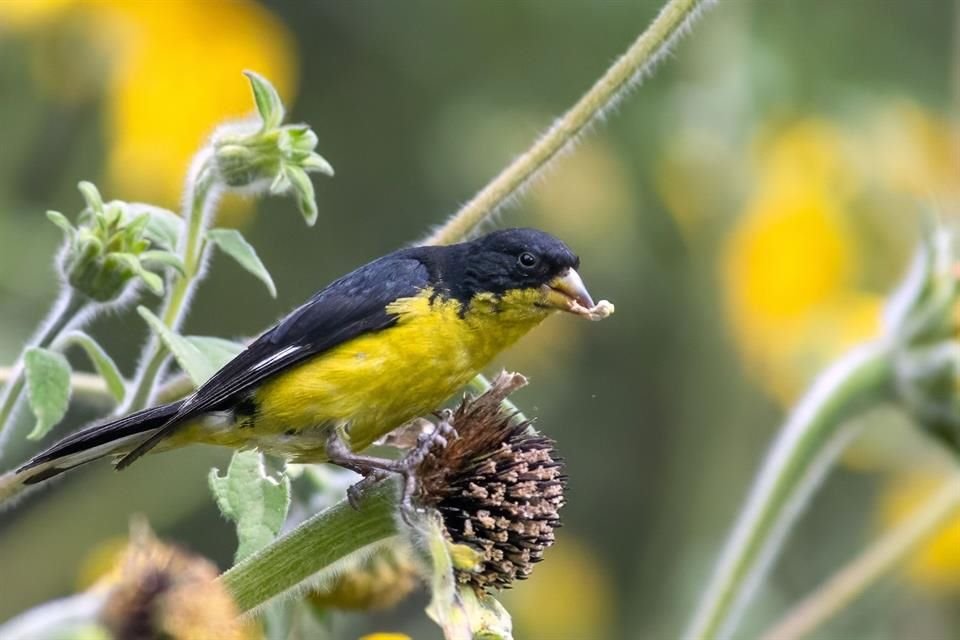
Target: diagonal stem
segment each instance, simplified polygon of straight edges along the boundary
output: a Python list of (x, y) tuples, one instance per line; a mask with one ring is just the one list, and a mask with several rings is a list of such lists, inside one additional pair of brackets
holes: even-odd
[(798, 640), (807, 636), (846, 607), (879, 579), (898, 565), (910, 554), (940, 532), (944, 526), (960, 514), (960, 473), (949, 481), (927, 502), (911, 515), (909, 519), (888, 533), (840, 570), (793, 608), (778, 622), (762, 635), (763, 640)]
[(775, 555), (788, 530), (830, 460), (824, 458), (837, 453), (838, 440), (844, 421), (871, 405), (892, 396), (893, 364), (887, 342), (877, 342), (851, 352), (823, 374), (796, 408), (781, 431), (756, 478), (747, 500), (730, 535), (685, 636), (689, 640), (711, 640), (728, 636), (732, 632), (741, 611)]
[(532, 180), (566, 150), (570, 148), (581, 134), (626, 96), (630, 89), (638, 84), (668, 52), (677, 39), (686, 32), (699, 14), (713, 0), (668, 0), (651, 24), (575, 104), (564, 114), (524, 153), (515, 159), (444, 224), (426, 239), (425, 244), (434, 245), (452, 244), (467, 238), (479, 227), (494, 216), (498, 210), (518, 196)]

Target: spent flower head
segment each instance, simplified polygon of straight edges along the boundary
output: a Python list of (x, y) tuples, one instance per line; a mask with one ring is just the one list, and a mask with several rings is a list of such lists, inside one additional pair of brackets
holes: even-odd
[(96, 187), (90, 182), (80, 182), (78, 187), (86, 203), (85, 209), (80, 213), (77, 226), (72, 225), (62, 213), (48, 210), (47, 217), (65, 233), (65, 245), (59, 258), (59, 268), (69, 285), (86, 296), (98, 302), (107, 302), (118, 299), (130, 283), (140, 280), (153, 292), (159, 295), (163, 292), (163, 280), (153, 269), (170, 266), (182, 271), (182, 266), (178, 257), (171, 252), (176, 233), (170, 238), (170, 213), (155, 208), (115, 201), (104, 203)]
[(256, 637), (252, 627), (239, 617), (239, 611), (228, 592), (217, 579), (219, 571), (210, 561), (157, 541), (145, 525), (134, 526), (131, 544), (113, 572), (105, 577), (96, 587), (107, 590), (107, 597), (100, 617), (115, 638), (167, 638), (179, 640), (200, 640), (210, 638), (226, 640), (246, 640)]
[(554, 441), (531, 430), (529, 421), (515, 419), (515, 413), (504, 409), (502, 403), (508, 394), (526, 383), (522, 375), (502, 373), (487, 392), (475, 399), (466, 398), (454, 413), (453, 422), (458, 434), (445, 448), (424, 459), (419, 468), (420, 500), (440, 512), (447, 538), (453, 543), (451, 554), (457, 579), (482, 591), (510, 587), (514, 580), (528, 577), (546, 549), (554, 542), (554, 530), (560, 526), (559, 510), (563, 506), (566, 483), (562, 461), (557, 455)]
[(275, 89), (266, 79), (251, 71), (244, 72), (250, 81), (259, 118), (259, 124), (242, 123), (223, 127), (214, 134), (213, 143), (216, 172), (224, 184), (233, 188), (254, 188), (267, 185), (272, 194), (293, 193), (308, 224), (314, 224), (317, 217), (314, 189), (307, 173), (318, 172), (331, 176), (334, 172), (330, 164), (316, 152), (317, 136), (307, 124), (295, 124), (281, 125), (285, 115), (284, 107)]

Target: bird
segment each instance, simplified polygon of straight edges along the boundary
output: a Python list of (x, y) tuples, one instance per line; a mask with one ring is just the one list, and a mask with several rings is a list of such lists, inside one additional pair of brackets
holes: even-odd
[(368, 446), (406, 423), (434, 412), (504, 350), (557, 311), (588, 317), (597, 309), (579, 274), (580, 260), (563, 241), (539, 229), (517, 228), (494, 231), (473, 240), (444, 246), (415, 246), (401, 249), (367, 263), (328, 285), (269, 328), (187, 397), (88, 427), (60, 440), (16, 470), (15, 477), (24, 485), (37, 483), (99, 458), (114, 457), (116, 469), (124, 468), (148, 452), (175, 449), (195, 442), (239, 449), (255, 449), (299, 463), (331, 462), (366, 474), (376, 470), (403, 470), (394, 462), (377, 463), (377, 458), (362, 453)]

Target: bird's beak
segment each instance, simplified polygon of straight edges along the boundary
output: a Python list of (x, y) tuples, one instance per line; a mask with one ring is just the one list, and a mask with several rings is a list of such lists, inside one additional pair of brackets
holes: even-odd
[(546, 302), (548, 306), (573, 313), (581, 313), (586, 310), (592, 309), (595, 305), (581, 278), (575, 269), (570, 268), (543, 287), (546, 298)]

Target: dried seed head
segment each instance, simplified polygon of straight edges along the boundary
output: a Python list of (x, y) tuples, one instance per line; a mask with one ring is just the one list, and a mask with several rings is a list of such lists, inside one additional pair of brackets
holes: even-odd
[(219, 570), (209, 561), (158, 541), (143, 527), (139, 527), (132, 542), (115, 569), (99, 583), (98, 587), (108, 589), (108, 596), (101, 615), (104, 623), (117, 640), (136, 640), (154, 638), (169, 638), (177, 640), (197, 640), (205, 638), (221, 638), (225, 640), (245, 640), (255, 637), (254, 629), (239, 619), (239, 612), (226, 590), (216, 580)]
[(515, 413), (504, 410), (500, 402), (511, 392), (527, 382), (521, 375), (504, 373), (499, 376), (490, 390), (476, 399), (465, 398), (454, 414), (453, 424), (459, 435), (444, 448), (425, 458), (419, 469), (421, 501), (440, 511), (447, 534), (452, 542), (469, 546), (480, 552), (480, 563), (475, 571), (457, 569), (457, 578), (482, 590), (508, 588), (515, 579), (525, 579), (554, 540), (554, 530), (560, 526), (559, 510), (563, 505), (566, 482), (561, 459), (557, 457), (553, 441), (529, 429), (529, 422), (514, 420)]

